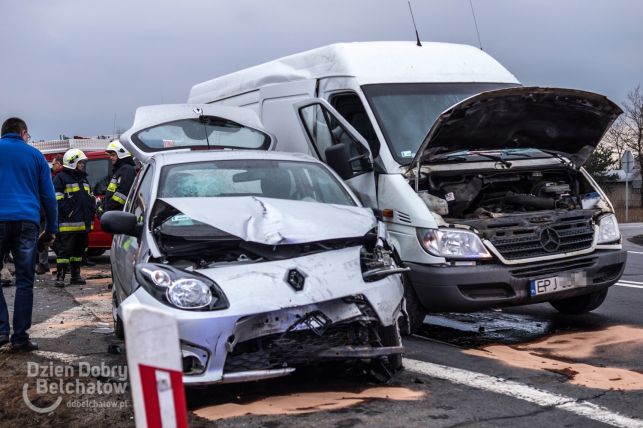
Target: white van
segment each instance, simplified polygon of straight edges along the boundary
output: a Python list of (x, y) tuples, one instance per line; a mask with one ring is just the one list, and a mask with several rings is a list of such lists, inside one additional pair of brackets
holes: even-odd
[(547, 302), (563, 313), (583, 313), (597, 308), (623, 272), (626, 258), (612, 204), (582, 166), (621, 110), (604, 96), (576, 90), (522, 87), (514, 76), (485, 52), (470, 46), (440, 43), (373, 42), (335, 44), (283, 58), (194, 85), (188, 103), (211, 103), (247, 107), (258, 113), (265, 127), (277, 136), (276, 150), (306, 152), (329, 164), (355, 190), (364, 204), (379, 209), (387, 223), (391, 239), (402, 262), (412, 269), (407, 277), (407, 310), (412, 331), (420, 326), (426, 311), (472, 311), (485, 308)]

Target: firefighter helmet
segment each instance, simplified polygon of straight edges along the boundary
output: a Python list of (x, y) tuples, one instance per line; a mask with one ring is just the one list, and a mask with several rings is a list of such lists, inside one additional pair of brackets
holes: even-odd
[(66, 151), (63, 157), (63, 167), (74, 170), (77, 166), (79, 161), (87, 160), (87, 157), (84, 152), (79, 149), (74, 148)]
[(119, 140), (112, 140), (108, 145), (106, 149), (106, 152), (112, 152), (116, 153), (117, 157), (121, 159), (132, 156), (131, 155), (131, 153), (125, 149), (123, 145), (121, 144)]

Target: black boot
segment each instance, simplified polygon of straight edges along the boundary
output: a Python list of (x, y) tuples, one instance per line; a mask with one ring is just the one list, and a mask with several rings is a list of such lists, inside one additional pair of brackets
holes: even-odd
[(86, 283), (85, 279), (83, 279), (80, 275), (80, 263), (76, 262), (75, 263), (71, 263), (71, 273), (70, 284), (73, 285), (85, 285)]
[(64, 281), (67, 270), (67, 265), (65, 264), (58, 263), (57, 266), (57, 270), (56, 279), (54, 285), (56, 287), (62, 288), (66, 285)]

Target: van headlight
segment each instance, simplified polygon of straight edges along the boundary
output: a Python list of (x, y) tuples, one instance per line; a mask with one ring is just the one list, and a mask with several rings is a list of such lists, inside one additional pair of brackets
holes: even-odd
[(423, 248), (432, 255), (446, 258), (461, 259), (492, 259), (491, 255), (485, 247), (478, 235), (470, 231), (452, 228), (441, 228), (437, 229), (417, 229), (418, 238)]
[(621, 236), (616, 217), (614, 214), (606, 214), (598, 219), (598, 223), (599, 227), (597, 244), (615, 243), (620, 240)]
[(212, 310), (225, 309), (229, 307), (227, 299), (215, 282), (194, 272), (189, 272), (166, 265), (148, 264), (141, 264), (136, 267), (136, 277), (139, 283), (153, 296), (161, 302), (180, 309), (193, 310)]

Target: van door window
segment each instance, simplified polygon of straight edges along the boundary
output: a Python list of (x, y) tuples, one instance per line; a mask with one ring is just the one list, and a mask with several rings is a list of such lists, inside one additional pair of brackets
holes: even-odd
[(327, 148), (337, 144), (344, 143), (348, 149), (351, 162), (351, 168), (354, 175), (364, 173), (372, 170), (368, 149), (361, 144), (351, 136), (349, 132), (320, 104), (313, 104), (300, 109), (300, 113), (307, 132), (312, 142), (318, 156), (322, 161), (326, 162), (326, 158), (325, 153)]
[(330, 96), (329, 102), (364, 138), (368, 142), (373, 158), (378, 156), (380, 148), (380, 143), (366, 110), (358, 95), (354, 93), (342, 93)]

